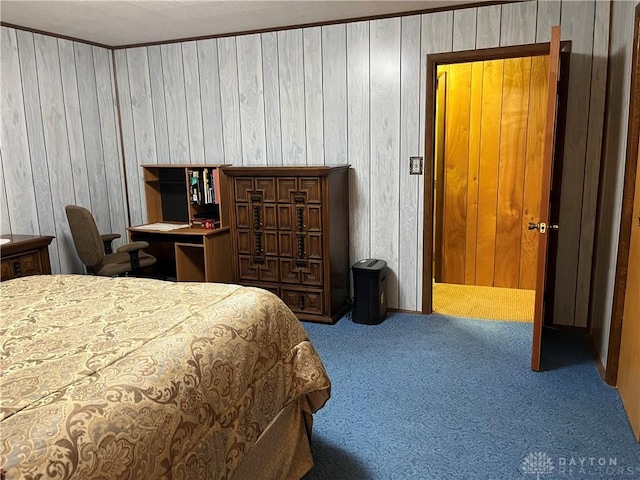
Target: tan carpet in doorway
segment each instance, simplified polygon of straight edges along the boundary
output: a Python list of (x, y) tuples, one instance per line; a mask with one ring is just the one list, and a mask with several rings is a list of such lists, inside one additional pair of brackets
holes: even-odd
[(528, 290), (492, 287), (460, 285), (454, 284), (434, 283), (433, 296), (433, 308), (434, 312), (445, 315), (470, 318), (476, 318), (490, 320), (504, 320), (522, 322), (533, 322), (535, 295), (535, 290)]

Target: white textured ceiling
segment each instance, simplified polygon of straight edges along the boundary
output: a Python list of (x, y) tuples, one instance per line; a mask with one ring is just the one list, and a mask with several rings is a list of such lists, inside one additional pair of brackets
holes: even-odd
[(421, 0), (403, 1), (367, 1), (363, 0), (349, 1), (330, 0), (326, 1), (262, 1), (182, 0), (170, 1), (140, 0), (51, 0), (47, 1), (17, 0), (1, 0), (0, 5), (0, 18), (2, 22), (112, 46), (165, 41), (184, 38), (276, 28), (287, 26), (350, 19), (453, 6), (466, 3), (477, 3), (472, 0), (428, 1)]

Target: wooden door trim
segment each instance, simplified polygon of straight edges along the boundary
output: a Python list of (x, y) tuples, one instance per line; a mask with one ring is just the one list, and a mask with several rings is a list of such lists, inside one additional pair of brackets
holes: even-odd
[(633, 211), (635, 184), (638, 167), (638, 147), (640, 136), (640, 3), (635, 8), (632, 62), (626, 154), (619, 241), (617, 254), (611, 324), (610, 328), (606, 367), (604, 380), (611, 385), (616, 385), (617, 381), (626, 290), (626, 285), (633, 218)]
[[(425, 137), (425, 147), (424, 151), (425, 163), (424, 173), (423, 224), (422, 307), (421, 314), (433, 314), (433, 303), (432, 299), (433, 289), (433, 264), (431, 260), (433, 248), (433, 201), (434, 191), (433, 187), (434, 171), (435, 125), (436, 83), (437, 69), (438, 65), (493, 60), (548, 55), (550, 51), (550, 42), (542, 43), (453, 52), (431, 54), (427, 54), (426, 71)], [(562, 52), (571, 49), (571, 41), (562, 41), (560, 46)]]

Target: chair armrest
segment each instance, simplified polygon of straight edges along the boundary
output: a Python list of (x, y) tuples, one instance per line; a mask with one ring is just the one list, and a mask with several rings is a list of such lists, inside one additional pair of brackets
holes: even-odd
[(138, 242), (133, 242), (122, 246), (117, 249), (117, 253), (122, 253), (127, 252), (127, 253), (141, 250), (142, 249), (149, 247), (149, 243), (142, 241), (136, 241)]
[(101, 237), (103, 241), (112, 241), (116, 239), (121, 237), (121, 235), (116, 233), (112, 233), (110, 234), (102, 234)]
[(105, 234), (101, 235), (101, 237), (102, 241), (103, 241), (105, 254), (109, 254), (113, 252), (112, 244), (113, 240), (114, 240), (121, 237), (121, 235), (116, 233), (111, 233), (113, 234)]
[(149, 246), (148, 242), (140, 241), (136, 241), (138, 242), (133, 242), (120, 247), (117, 250), (118, 253), (122, 253), (126, 252), (129, 254), (132, 271), (136, 271), (140, 269), (139, 256), (140, 250)]

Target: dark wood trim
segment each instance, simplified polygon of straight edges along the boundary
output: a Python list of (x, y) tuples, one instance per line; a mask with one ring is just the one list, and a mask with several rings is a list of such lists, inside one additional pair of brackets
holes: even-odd
[(617, 255), (611, 323), (605, 377), (605, 381), (611, 385), (617, 385), (617, 379), (623, 319), (629, 254), (633, 221), (633, 214), (634, 194), (638, 163), (638, 147), (640, 136), (640, 4), (637, 4), (635, 11), (632, 61), (626, 155), (619, 242)]
[(433, 54), (428, 55), (434, 63), (439, 65), (444, 64), (452, 64), (501, 59), (548, 55), (550, 43), (546, 43), (518, 45), (514, 46), (479, 49)]
[[(435, 143), (434, 135), (436, 94), (436, 78), (438, 65), (523, 57), (549, 55), (550, 43), (531, 44), (443, 53), (427, 55), (426, 77), (425, 145), (425, 153), (423, 217), (423, 256), (422, 309), (421, 313), (426, 314), (432, 313), (433, 276), (431, 258), (433, 247), (433, 183), (434, 167), (433, 163)], [(568, 51), (571, 47), (571, 41), (562, 41), (560, 45), (561, 51)]]
[[(426, 81), (425, 142), (424, 154), (425, 158), (424, 169), (423, 230), (423, 245), (422, 314), (433, 314), (433, 264), (432, 260), (433, 250), (433, 210), (434, 190), (433, 186), (434, 172), (435, 131), (436, 81), (438, 64), (435, 59), (435, 55), (427, 55), (426, 73), (427, 77)], [(443, 54), (437, 56), (442, 59)]]
[(113, 81), (114, 85), (117, 121), (120, 139), (119, 144), (122, 158), (123, 178), (127, 217), (128, 226), (132, 226), (129, 202), (129, 197), (127, 175), (127, 169), (125, 155), (123, 133), (118, 85), (117, 78), (117, 69), (115, 59), (115, 54), (112, 50), (110, 54), (112, 58)]
[(230, 32), (222, 34), (216, 34), (173, 39), (153, 42), (121, 45), (108, 47), (114, 49), (120, 49), (142, 47), (183, 42), (248, 35), (297, 29), (339, 24), (343, 24), (392, 18), (456, 10), (486, 6), (513, 3), (519, 0), (495, 0), (491, 1), (481, 1), (465, 4), (460, 4), (402, 12), (396, 12), (384, 14), (351, 18), (345, 18), (328, 21), (307, 23), (243, 31)]
[(54, 33), (45, 31), (22, 26), (9, 23), (5, 22), (0, 22), (0, 26), (11, 28), (28, 32), (57, 38), (90, 45), (111, 50), (114, 48), (107, 45), (78, 38)]

